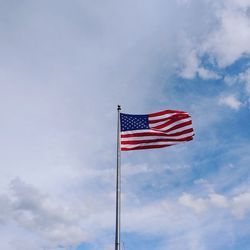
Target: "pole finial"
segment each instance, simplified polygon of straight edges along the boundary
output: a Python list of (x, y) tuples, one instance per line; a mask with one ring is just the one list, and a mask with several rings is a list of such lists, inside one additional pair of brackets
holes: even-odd
[(121, 106), (119, 105), (117, 105), (117, 110), (121, 110)]

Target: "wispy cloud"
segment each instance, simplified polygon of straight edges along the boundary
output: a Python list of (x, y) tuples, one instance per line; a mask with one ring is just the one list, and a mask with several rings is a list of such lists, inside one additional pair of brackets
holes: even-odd
[(242, 103), (233, 95), (229, 95), (225, 96), (221, 96), (219, 100), (219, 104), (222, 105), (228, 106), (230, 108), (235, 110), (239, 110), (242, 105)]

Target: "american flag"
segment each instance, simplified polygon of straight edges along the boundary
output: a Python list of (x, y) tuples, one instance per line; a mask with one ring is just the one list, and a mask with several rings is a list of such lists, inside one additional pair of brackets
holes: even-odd
[(135, 115), (120, 113), (120, 143), (122, 151), (134, 150), (147, 149), (160, 148), (175, 145), (184, 142), (192, 140), (194, 135), (194, 131), (192, 127), (192, 123), (191, 116), (187, 112), (174, 110), (166, 110), (151, 114), (141, 115)]

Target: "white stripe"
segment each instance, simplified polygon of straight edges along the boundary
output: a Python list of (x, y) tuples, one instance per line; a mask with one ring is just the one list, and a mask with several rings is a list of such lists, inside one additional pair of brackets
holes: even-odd
[[(152, 128), (156, 128), (156, 127), (164, 124), (168, 122), (169, 121), (171, 121), (171, 119), (166, 119), (166, 120), (156, 123), (150, 124), (151, 129)], [(182, 121), (185, 119), (187, 119), (191, 120), (191, 117), (187, 118), (183, 118), (175, 122)], [(168, 126), (173, 126), (171, 125), (176, 123), (172, 123)]]
[(144, 136), (124, 138), (121, 138), (121, 141), (134, 141), (147, 140), (164, 139), (181, 139), (192, 136), (195, 134), (192, 132), (188, 133), (187, 133), (183, 135), (177, 136)]
[(148, 117), (149, 121), (153, 121), (161, 119), (168, 118), (175, 115), (186, 115), (189, 113), (169, 113), (171, 114), (166, 114), (153, 117), (148, 116), (150, 117)]
[(149, 146), (162, 145), (169, 146), (178, 144), (186, 142), (187, 141), (182, 141), (180, 142), (164, 142), (148, 143), (144, 143), (129, 145), (121, 145), (121, 149), (130, 149), (143, 146)]
[(150, 132), (155, 133), (159, 133), (159, 131), (156, 131), (151, 129), (148, 129), (144, 130), (133, 130), (125, 131), (121, 131), (121, 134), (124, 135), (138, 133), (147, 133), (149, 132), (152, 133)]
[(156, 142), (154, 143), (144, 143), (129, 145), (121, 145), (121, 149), (129, 149), (142, 146), (147, 146), (162, 145), (173, 145), (178, 144), (183, 142)]
[(171, 124), (162, 128), (158, 129), (154, 126), (150, 125), (150, 128), (158, 130), (163, 132), (175, 126), (186, 122), (191, 121), (191, 117), (183, 119), (182, 119)]
[(152, 126), (155, 127), (161, 125), (169, 121), (171, 119), (165, 119), (165, 120), (155, 123), (151, 124), (151, 128)]
[(184, 131), (188, 129), (194, 128), (191, 126), (193, 125), (188, 125), (183, 127), (170, 131), (171, 132), (166, 132), (168, 133), (166, 134), (171, 136), (171, 134), (172, 134)]

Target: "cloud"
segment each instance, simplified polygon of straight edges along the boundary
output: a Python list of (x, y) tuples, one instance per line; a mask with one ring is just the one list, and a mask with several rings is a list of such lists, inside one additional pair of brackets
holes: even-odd
[(245, 11), (249, 8), (250, 4), (250, 1), (248, 0), (227, 0), (227, 1), (232, 7), (237, 8), (241, 8)]
[[(225, 4), (225, 7), (217, 11), (218, 15), (219, 26), (216, 30), (209, 34), (207, 39), (202, 46), (202, 51), (214, 57), (220, 67), (225, 67), (233, 63), (244, 55), (250, 53), (250, 48), (249, 44), (250, 32), (249, 33), (250, 22), (249, 17), (246, 12), (242, 11), (242, 5), (238, 4), (239, 9), (231, 8), (230, 1)], [(249, 2), (247, 6), (250, 6)], [(236, 4), (236, 2), (233, 3)]]
[[(232, 89), (237, 89), (238, 91), (243, 96), (242, 100), (244, 97), (244, 103), (246, 103), (246, 99), (248, 99), (250, 95), (250, 70), (248, 66), (247, 68), (235, 74), (229, 75), (224, 77), (224, 82)], [(235, 106), (237, 106), (236, 104)]]
[(244, 83), (245, 84), (245, 88), (248, 95), (250, 96), (250, 68), (249, 68), (243, 72), (239, 74), (238, 79), (240, 81)]
[[(85, 201), (85, 206), (80, 205), (80, 203), (74, 203), (65, 207), (65, 203), (53, 200), (48, 196), (42, 194), (34, 188), (24, 183), (19, 179), (14, 179), (10, 185), (12, 194), (7, 197), (6, 195), (1, 195), (1, 223), (8, 225), (11, 221), (16, 225), (19, 232), (16, 237), (9, 242), (13, 249), (30, 249), (39, 242), (40, 245), (52, 250), (62, 249), (90, 239), (101, 229), (111, 230), (114, 224), (109, 221), (113, 219), (113, 214), (108, 207), (102, 205), (98, 208), (94, 205)], [(123, 200), (123, 213), (122, 218), (123, 232), (132, 232), (144, 235), (156, 235), (164, 237), (168, 235), (172, 238), (167, 244), (170, 249), (181, 249), (179, 245), (180, 241), (184, 242), (189, 238), (190, 249), (199, 249), (199, 247), (206, 249), (204, 238), (208, 237), (211, 229), (214, 234), (222, 227), (226, 226), (223, 220), (220, 216), (226, 216), (227, 220), (236, 220), (245, 218), (250, 209), (249, 197), (249, 191), (241, 192), (232, 196), (223, 195), (207, 190), (210, 192), (207, 197), (199, 197), (190, 193), (185, 193), (176, 198), (164, 197), (160, 199), (152, 200), (148, 200), (145, 204), (140, 197), (135, 197), (138, 202), (134, 203), (130, 200)], [(20, 236), (20, 228), (24, 231), (26, 236), (30, 234), (34, 235), (25, 243)], [(205, 182), (200, 180), (196, 182), (197, 184)], [(176, 237), (179, 239), (179, 243), (175, 242)], [(202, 234), (197, 238), (198, 231)], [(211, 215), (214, 219), (211, 225)], [(107, 249), (111, 248), (107, 243)], [(104, 202), (108, 202), (105, 197)], [(97, 227), (93, 228), (94, 223)], [(203, 228), (202, 233), (200, 228)]]
[(216, 73), (212, 71), (202, 67), (201, 67), (199, 68), (198, 69), (198, 73), (201, 78), (207, 80), (212, 79), (216, 79), (214, 80), (220, 79), (220, 76)]
[(179, 72), (179, 74), (182, 78), (191, 79), (196, 78), (194, 77), (198, 76), (202, 79), (206, 80), (213, 79), (220, 79), (221, 77), (215, 72), (211, 70), (209, 70), (202, 66), (202, 63), (197, 54), (197, 51), (193, 50), (192, 50), (185, 53), (185, 51), (181, 57), (184, 63), (183, 63), (182, 67)]
[(211, 194), (210, 195), (210, 199), (212, 204), (217, 207), (223, 207), (221, 208), (226, 207), (224, 208), (228, 207), (228, 203), (227, 198), (222, 195), (216, 194), (217, 193), (213, 193)]
[[(73, 209), (61, 204), (57, 203), (46, 196), (41, 194), (40, 192), (31, 186), (26, 184), (19, 179), (15, 179), (10, 183), (11, 195), (8, 196), (4, 195), (0, 196), (1, 210), (1, 223), (7, 225), (13, 223), (22, 230), (23, 230), (28, 234), (34, 234), (44, 246), (55, 248), (60, 245), (65, 248), (70, 245), (76, 245), (84, 241), (89, 238), (87, 231), (80, 226), (78, 221), (79, 217), (75, 214)], [(18, 244), (22, 245), (20, 241)], [(24, 247), (20, 249), (26, 249)], [(14, 245), (15, 240), (13, 242)]]
[(184, 78), (190, 79), (195, 78), (197, 72), (199, 67), (199, 59), (198, 59), (195, 51), (192, 51), (188, 53), (187, 54), (184, 58), (185, 65), (183, 67), (180, 73), (180, 76)]
[[(188, 33), (184, 33), (181, 38), (182, 42), (182, 50), (180, 58), (182, 62), (182, 67), (180, 68), (179, 75), (184, 78), (192, 79), (199, 75), (203, 79), (219, 79), (220, 75), (214, 70), (224, 68), (234, 63), (244, 56), (250, 55), (250, 46), (248, 41), (250, 40), (250, 19), (248, 14), (248, 10), (250, 6), (250, 1), (242, 1), (228, 0), (223, 2), (219, 1), (216, 3), (210, 1), (212, 10), (215, 14), (213, 17), (214, 24), (213, 25), (214, 29), (206, 29), (204, 33), (200, 33), (195, 36), (189, 36)], [(208, 58), (204, 61), (207, 56)]]
[(205, 199), (197, 198), (199, 199), (195, 199), (191, 196), (193, 195), (186, 194), (183, 194), (179, 199), (180, 204), (181, 204), (188, 207), (192, 208), (196, 213), (200, 213), (206, 211), (208, 208), (208, 204), (209, 204)]
[[(163, 236), (163, 247), (158, 249), (164, 249), (164, 246), (170, 249), (182, 249), (184, 243), (188, 238), (188, 249), (212, 249), (223, 246), (237, 230), (241, 228), (241, 219), (245, 218), (247, 221), (247, 214), (249, 210), (249, 192), (232, 195), (223, 195), (214, 192), (202, 197), (188, 193), (184, 193), (175, 199), (166, 198), (145, 204), (137, 204), (131, 207), (127, 206), (123, 210), (123, 228), (124, 232), (132, 232), (144, 235), (152, 235)], [(215, 237), (219, 231), (223, 234), (222, 240), (211, 243), (211, 238)], [(241, 230), (237, 233), (241, 235), (247, 235), (247, 231)], [(235, 244), (231, 241), (229, 245)]]
[(233, 95), (229, 95), (227, 96), (221, 96), (219, 100), (219, 104), (222, 105), (228, 106), (230, 108), (237, 111), (237, 109), (238, 111), (243, 104)]
[(191, 208), (194, 212), (198, 214), (205, 213), (209, 213), (209, 210), (219, 208), (228, 210), (231, 214), (240, 219), (243, 219), (247, 214), (250, 210), (250, 193), (248, 192), (243, 192), (245, 193), (240, 193), (232, 197), (226, 197), (226, 196), (215, 193), (211, 193), (207, 198), (195, 198), (193, 195), (185, 193), (179, 198), (179, 203), (184, 206)]
[(232, 207), (233, 205), (232, 211), (234, 215), (242, 219), (243, 219), (246, 214), (246, 213), (250, 211), (250, 193), (243, 193), (233, 198), (232, 203), (233, 203)]

